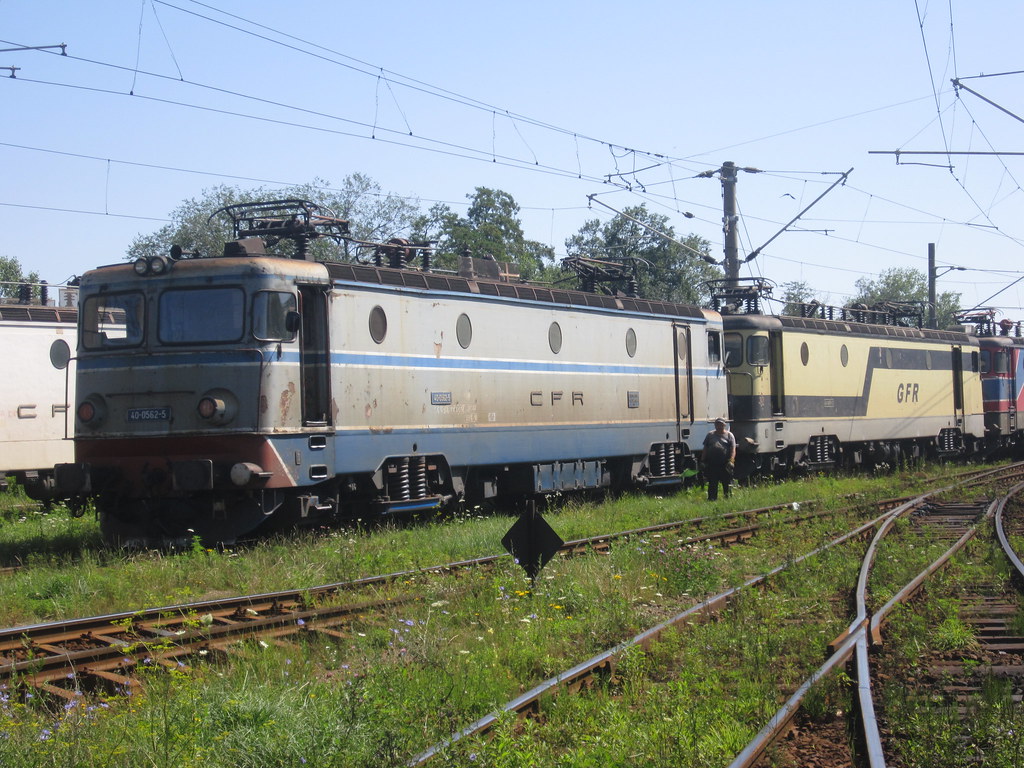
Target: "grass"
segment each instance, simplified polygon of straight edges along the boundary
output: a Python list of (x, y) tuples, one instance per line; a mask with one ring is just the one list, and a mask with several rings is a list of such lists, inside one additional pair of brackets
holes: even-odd
[[(850, 522), (821, 519), (769, 528), (748, 543), (726, 549), (681, 543), (670, 533), (616, 542), (607, 554), (552, 561), (532, 585), (510, 561), (453, 578), (423, 574), (408, 578), (421, 598), (385, 614), (354, 619), (344, 641), (309, 636), (286, 642), (252, 641), (226, 657), (212, 652), (177, 670), (146, 664), (141, 691), (100, 699), (87, 695), (67, 706), (34, 698), (15, 688), (0, 691), (0, 765), (15, 767), (44, 765), (191, 766), (396, 765), (545, 679), (648, 628), (702, 598), (816, 547)], [(850, 583), (857, 553), (830, 552), (737, 602), (718, 621), (682, 628), (645, 651), (635, 649), (589, 697), (560, 696), (545, 706), (543, 722), (506, 720), (490, 739), (461, 742), (440, 756), (439, 765), (721, 765), (749, 739), (777, 707), (780, 683), (795, 685), (846, 623), (844, 600), (822, 600)], [(77, 548), (45, 547), (30, 558), (32, 567), (0, 581), (4, 623), (131, 609), (224, 594), (291, 588), (431, 565), (497, 551), (511, 518), (466, 514), (447, 521), (400, 528), (357, 527), (269, 541), (244, 550), (221, 552), (197, 548), (181, 554), (141, 553), (126, 558), (95, 547), (85, 535)], [(709, 506), (697, 490), (666, 498), (632, 496), (604, 504), (570, 502), (545, 516), (562, 537), (569, 539), (729, 510), (823, 498), (836, 505), (846, 494), (896, 495), (896, 477), (832, 479), (739, 489), (729, 501)], [(0, 537), (13, 527), (47, 527), (48, 522), (5, 518)], [(822, 710), (844, 693), (841, 686), (818, 693)]]
[[(938, 694), (908, 696), (900, 675), (882, 690), (884, 717), (894, 732), (893, 753), (899, 764), (908, 768), (955, 768), (979, 765), (1003, 768), (1024, 764), (1024, 705), (1013, 699), (1012, 681), (988, 675), (982, 679), (982, 695), (968, 703), (969, 710), (964, 716), (955, 703)], [(977, 539), (970, 543), (966, 552), (954, 558), (949, 567), (926, 585), (927, 598), (899, 608), (885, 632), (887, 657), (908, 670), (911, 677), (922, 675), (933, 658), (957, 660), (967, 668), (979, 669), (983, 663), (972, 629), (959, 618), (960, 596), (977, 584), (1004, 583), (1009, 577), (1008, 565), (993, 542), (991, 527), (987, 523)], [(1019, 609), (1015, 621), (1020, 624), (1024, 611)], [(1014, 663), (1001, 658), (998, 663)]]

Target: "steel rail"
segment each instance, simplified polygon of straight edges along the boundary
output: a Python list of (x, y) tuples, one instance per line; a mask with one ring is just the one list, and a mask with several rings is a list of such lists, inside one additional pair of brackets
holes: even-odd
[[(259, 604), (295, 602), (324, 598), (335, 593), (386, 584), (425, 574), (438, 573), (491, 564), (512, 557), (505, 553), (470, 559), (304, 588), (246, 595), (231, 598), (170, 605), (132, 611), (125, 611), (85, 618), (18, 626), (0, 630), (0, 652), (12, 641), (17, 643), (62, 628), (70, 632), (81, 632), (123, 621), (156, 619), (174, 615), (185, 616), (214, 611), (227, 611), (250, 608)], [(599, 546), (613, 540), (703, 524), (707, 522), (724, 521), (791, 509), (791, 503), (774, 506), (672, 522), (573, 540), (564, 543), (558, 552), (571, 554), (587, 547)], [(757, 530), (755, 525), (740, 528), (726, 529), (686, 538), (685, 543), (694, 543)]]
[(862, 559), (856, 590), (856, 616), (848, 627), (830, 646), (834, 651), (825, 664), (810, 675), (807, 679), (731, 763), (729, 768), (751, 768), (790, 723), (813, 684), (828, 674), (838, 665), (848, 660), (863, 645), (868, 621), (865, 595), (867, 587), (867, 574), (869, 570), (864, 565), (872, 560), (880, 539), (898, 517), (909, 510), (920, 508), (928, 494), (915, 498), (877, 518), (881, 525), (874, 535)]
[[(1003, 520), (1003, 515), (1006, 502), (1005, 499), (999, 506), (995, 513), (995, 527), (997, 538), (1002, 548), (1004, 553), (1013, 566), (1019, 578), (1024, 579), (1024, 565), (1011, 543), (1006, 533)], [(1024, 488), (1024, 484), (1016, 486), (1014, 490), (1018, 492), (1022, 488)]]
[[(312, 628), (312, 622), (345, 610), (334, 607), (315, 607), (316, 599), (351, 588), (400, 579), (430, 571), (451, 571), (464, 566), (476, 566), (509, 556), (501, 555), (414, 571), (403, 572), (304, 590), (272, 593), (95, 617), (16, 628), (0, 634), (0, 654), (6, 653), (10, 661), (0, 664), (0, 678), (24, 675), (24, 681), (56, 695), (69, 695), (67, 689), (50, 686), (83, 664), (90, 674), (134, 666), (133, 658), (143, 655), (153, 656), (161, 660), (191, 653), (190, 647), (205, 637), (216, 635), (226, 637), (294, 631), (280, 628), (295, 623)], [(714, 516), (568, 542), (560, 550), (567, 556), (600, 547), (618, 536), (663, 531), (668, 527), (688, 526), (728, 518), (746, 518), (769, 511), (791, 508), (787, 505)], [(749, 525), (709, 533), (681, 540), (688, 543), (711, 539), (738, 541), (752, 536), (761, 526)], [(196, 618), (201, 615), (209, 619), (207, 628), (192, 632)], [(821, 512), (799, 517), (796, 521), (831, 513)], [(227, 629), (210, 630), (215, 625), (228, 625)], [(387, 599), (376, 602), (379, 607), (387, 604)]]
[(422, 765), (460, 740), (487, 732), (496, 725), (503, 715), (525, 712), (536, 708), (542, 695), (577, 683), (600, 669), (610, 669), (619, 655), (634, 647), (646, 647), (668, 629), (686, 623), (695, 617), (719, 610), (743, 589), (762, 584), (772, 577), (825, 551), (862, 535), (887, 518), (893, 512), (886, 512), (833, 540), (765, 573), (747, 580), (741, 585), (722, 592), (672, 617), (624, 642), (546, 680), (529, 691), (510, 701), (498, 710), (479, 719), (444, 740), (422, 752), (405, 764), (410, 767)]
[[(944, 488), (918, 497), (914, 501), (892, 510), (877, 532), (864, 557), (858, 577), (856, 600), (857, 614), (851, 625), (828, 646), (834, 651), (827, 663), (813, 673), (730, 765), (730, 768), (749, 768), (755, 764), (770, 744), (776, 741), (796, 713), (803, 698), (814, 682), (856, 653), (858, 703), (861, 711), (863, 732), (869, 765), (873, 768), (884, 768), (885, 760), (870, 690), (869, 648), (871, 636), (877, 636), (878, 628), (888, 613), (898, 601), (896, 596), (869, 620), (866, 603), (867, 578), (878, 544), (898, 517), (917, 506), (930, 496), (949, 490), (953, 487), (969, 486), (983, 481), (991, 475), (1009, 470), (1008, 475), (1019, 474), (1020, 464), (976, 474), (966, 482)], [(898, 593), (901, 600), (908, 600), (928, 576), (948, 561), (974, 534), (965, 534), (939, 560), (941, 564), (931, 566)], [(986, 515), (990, 514), (996, 502), (992, 502)], [(1022, 486), (1014, 486), (1014, 492)]]

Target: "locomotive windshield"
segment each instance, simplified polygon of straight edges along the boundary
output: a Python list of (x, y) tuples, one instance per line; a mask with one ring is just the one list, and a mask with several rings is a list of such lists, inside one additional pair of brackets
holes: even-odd
[(82, 328), (81, 343), (87, 349), (122, 348), (140, 345), (144, 335), (144, 296), (138, 292), (127, 292), (87, 297), (84, 303), (82, 313)]
[(159, 297), (158, 337), (160, 342), (166, 344), (220, 343), (240, 341), (244, 331), (244, 292), (239, 288), (203, 288), (199, 289), (173, 289), (164, 291)]
[(293, 293), (276, 291), (260, 291), (254, 295), (252, 312), (253, 334), (257, 339), (269, 341), (290, 341), (294, 339), (296, 333), (288, 328), (287, 321), (289, 313), (294, 313), (297, 309), (296, 297)]

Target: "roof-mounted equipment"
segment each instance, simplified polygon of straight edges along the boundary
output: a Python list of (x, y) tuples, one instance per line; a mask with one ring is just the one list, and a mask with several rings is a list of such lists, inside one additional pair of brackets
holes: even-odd
[(326, 237), (338, 241), (347, 239), (349, 234), (349, 221), (334, 216), (321, 213), (321, 207), (309, 201), (294, 199), (235, 204), (220, 208), (209, 217), (208, 222), (221, 213), (231, 220), (235, 240), (225, 244), (224, 256), (258, 256), (267, 255), (266, 248), (274, 245), (283, 240), (291, 240), (296, 248), (291, 258), (313, 260), (307, 245), (313, 240)]

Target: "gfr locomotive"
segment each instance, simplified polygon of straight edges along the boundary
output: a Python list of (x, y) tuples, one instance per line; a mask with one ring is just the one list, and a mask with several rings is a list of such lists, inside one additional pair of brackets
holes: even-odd
[(731, 417), (738, 444), (737, 473), (777, 473), (799, 468), (811, 470), (858, 466), (892, 466), (926, 457), (948, 457), (978, 452), (986, 443), (978, 337), (968, 332), (923, 329), (896, 311), (804, 304), (801, 316), (771, 316), (758, 313), (761, 280), (748, 284), (734, 285), (720, 291), (714, 300), (723, 313)]

